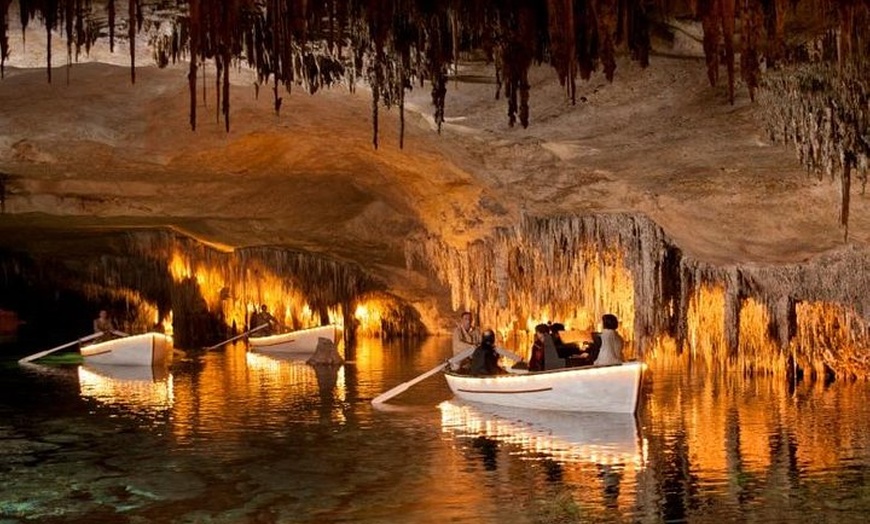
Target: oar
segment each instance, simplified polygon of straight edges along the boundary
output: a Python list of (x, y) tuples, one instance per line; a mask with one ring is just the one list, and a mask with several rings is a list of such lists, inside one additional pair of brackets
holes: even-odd
[(524, 359), (515, 353), (503, 348), (496, 348), (496, 352), (500, 355), (508, 358), (513, 360), (517, 362), (524, 360)]
[(475, 349), (469, 348), (435, 367), (411, 380), (401, 384), (383, 393), (372, 400), (373, 405), (381, 404), (405, 391), (414, 385), (439, 372), (450, 365), (458, 363), (472, 354)]
[(67, 348), (74, 345), (92, 340), (99, 337), (103, 336), (103, 332), (99, 332), (59, 346), (37, 353), (28, 356), (23, 358), (18, 361), (19, 364), (27, 363), (45, 356), (56, 351)]
[(268, 322), (267, 324), (263, 324), (231, 338), (212, 346), (205, 348), (207, 350), (211, 350), (215, 349), (235, 340), (242, 338), (252, 333), (269, 326)]

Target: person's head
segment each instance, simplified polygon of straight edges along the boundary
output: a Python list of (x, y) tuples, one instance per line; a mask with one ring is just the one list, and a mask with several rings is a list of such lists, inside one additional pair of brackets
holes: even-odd
[(268, 308), (266, 304), (262, 304), (260, 308), (262, 312), (267, 312), (268, 310)]
[(618, 328), (618, 320), (616, 316), (610, 313), (602, 315), (602, 325), (603, 329), (610, 329), (614, 330)]
[(467, 328), (471, 326), (472, 320), (472, 316), (470, 312), (466, 311), (464, 311), (461, 315), (461, 323), (463, 327)]
[(550, 327), (550, 331), (554, 338), (560, 338), (560, 332), (564, 332), (565, 328), (563, 324), (559, 323), (553, 323)]
[(482, 332), (481, 337), (481, 344), (485, 346), (495, 346), (495, 332), (491, 329), (487, 329)]
[(98, 316), (101, 319), (105, 319), (108, 317), (108, 313), (107, 310), (103, 309), (99, 311)]
[(550, 333), (550, 327), (546, 324), (541, 323), (535, 326), (535, 337), (540, 339), (545, 335)]

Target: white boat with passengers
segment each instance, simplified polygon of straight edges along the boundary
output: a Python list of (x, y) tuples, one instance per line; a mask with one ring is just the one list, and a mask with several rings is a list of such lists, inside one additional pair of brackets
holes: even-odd
[(529, 409), (587, 412), (634, 413), (637, 407), (644, 364), (640, 362), (626, 362), (619, 365), (572, 367), (518, 374), (513, 373), (498, 375), (477, 376), (462, 374), (447, 370), (444, 374), (450, 388), (456, 397), (467, 401)]

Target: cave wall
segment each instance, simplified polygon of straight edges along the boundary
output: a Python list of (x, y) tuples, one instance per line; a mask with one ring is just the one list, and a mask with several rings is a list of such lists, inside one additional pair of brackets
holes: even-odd
[(750, 265), (716, 266), (684, 256), (657, 225), (642, 215), (610, 214), (567, 217), (526, 217), (513, 228), (508, 228), (459, 250), (433, 236), (408, 243), (408, 262), (411, 267), (427, 268), (451, 290), (453, 309), (473, 311), (482, 326), (495, 328), (505, 341), (525, 350), (536, 322), (563, 322), (571, 329), (585, 332), (600, 329), (600, 316), (605, 313), (617, 314), (629, 345), (628, 356), (653, 358), (670, 353), (686, 354), (712, 364), (738, 364), (746, 370), (786, 374), (797, 368), (815, 375), (832, 374), (850, 377), (870, 377), (868, 321), (870, 317), (870, 252), (850, 247), (800, 264), (760, 267)]
[[(51, 234), (44, 242), (47, 246), (21, 246), (0, 256), (4, 277), (0, 284), (3, 307), (34, 316), (45, 301), (28, 307), (26, 301), (28, 290), (35, 286), (47, 290), (44, 295), (63, 292), (77, 295), (86, 312), (78, 317), (78, 330), (90, 330), (90, 321), (99, 309), (107, 308), (128, 332), (137, 333), (163, 326), (171, 330), (178, 348), (198, 348), (226, 339), (246, 329), (250, 312), (264, 303), (289, 330), (335, 323), (345, 329), (346, 340), (351, 340), (358, 330), (367, 335), (390, 336), (421, 336), (428, 332), (414, 309), (387, 293), (383, 283), (375, 281), (355, 264), (315, 254), (265, 246), (223, 251), (171, 231), (159, 230), (137, 230), (94, 233), (66, 234), (67, 243)], [(370, 312), (370, 323), (356, 315), (359, 304), (366, 304)], [(76, 249), (63, 250), (66, 243)]]

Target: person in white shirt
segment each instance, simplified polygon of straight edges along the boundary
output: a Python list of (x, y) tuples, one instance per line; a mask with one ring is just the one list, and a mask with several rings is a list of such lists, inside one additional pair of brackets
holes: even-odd
[(602, 316), (601, 347), (597, 357), (594, 362), (594, 365), (601, 366), (619, 364), (623, 362), (623, 352), (624, 340), (616, 330), (618, 327), (618, 320), (616, 316), (612, 314), (606, 314)]
[(470, 312), (466, 311), (462, 314), (459, 322), (453, 332), (452, 347), (454, 356), (466, 350), (476, 348), (481, 340), (481, 334), (477, 327), (472, 325), (472, 316)]

